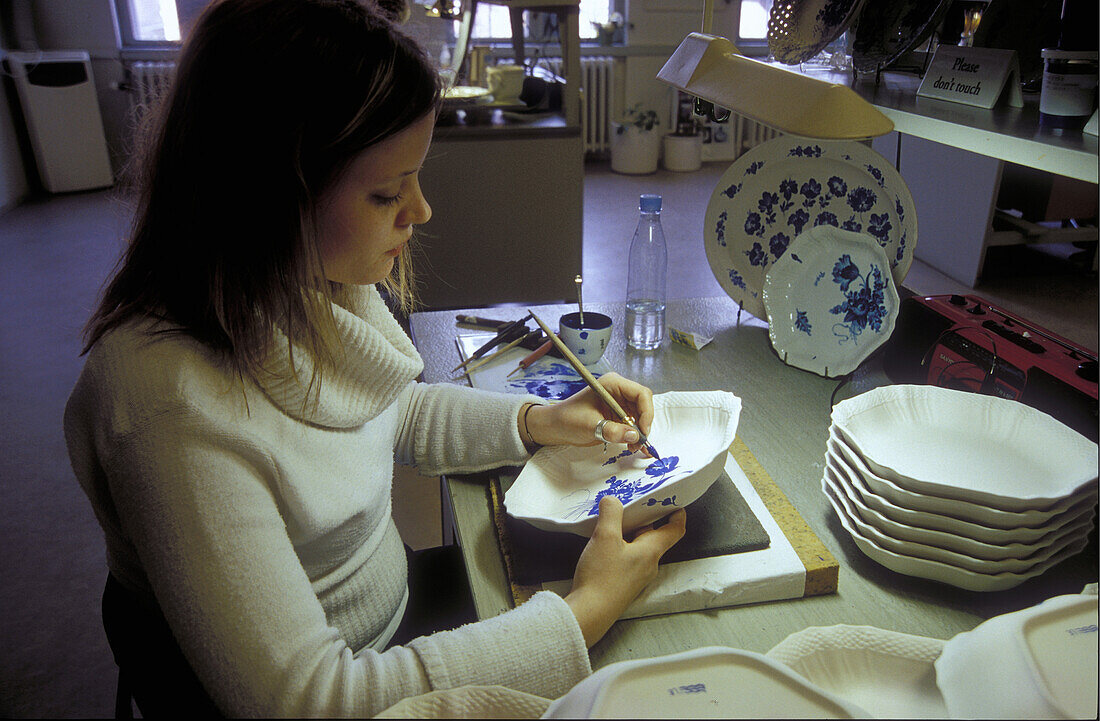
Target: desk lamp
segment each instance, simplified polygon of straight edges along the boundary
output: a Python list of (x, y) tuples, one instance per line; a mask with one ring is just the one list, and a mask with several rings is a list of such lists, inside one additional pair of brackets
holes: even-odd
[(703, 31), (689, 34), (658, 73), (657, 79), (696, 97), (696, 112), (720, 120), (725, 113), (716, 108), (729, 109), (753, 120), (788, 134), (823, 140), (860, 140), (883, 135), (894, 130), (892, 121), (846, 86), (825, 82), (745, 57), (729, 40), (709, 34), (713, 10), (713, 0), (704, 0)]

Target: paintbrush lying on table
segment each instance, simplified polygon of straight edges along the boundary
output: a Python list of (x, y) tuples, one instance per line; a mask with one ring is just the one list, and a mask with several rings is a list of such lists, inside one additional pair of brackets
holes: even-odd
[(660, 460), (658, 453), (638, 426), (636, 420), (627, 414), (618, 403), (594, 376), (568, 348), (560, 338), (550, 330), (538, 316), (529, 311), (529, 317), (533, 318), (550, 340), (577, 372), (585, 382), (589, 385), (623, 422), (638, 431), (640, 442), (650, 455), (654, 458)]

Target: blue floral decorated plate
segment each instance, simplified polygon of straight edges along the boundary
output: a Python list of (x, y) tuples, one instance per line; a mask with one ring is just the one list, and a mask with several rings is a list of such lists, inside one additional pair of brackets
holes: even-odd
[(624, 506), (623, 528), (625, 532), (649, 524), (698, 499), (721, 474), (727, 450), (735, 438), (742, 401), (735, 395), (722, 391), (670, 392), (654, 396), (655, 419), (648, 438), (661, 455), (660, 460), (629, 451), (624, 444), (599, 444), (585, 447), (565, 446), (543, 447), (534, 455), (505, 494), (504, 505), (507, 513), (546, 531), (568, 531), (588, 538), (595, 528), (599, 501), (606, 495), (616, 495)]
[(768, 269), (785, 253), (792, 240), (811, 228), (827, 225), (871, 236), (885, 252), (895, 286), (903, 281), (912, 262), (917, 235), (916, 211), (910, 192), (893, 166), (876, 152), (859, 142), (811, 140), (792, 136), (782, 136), (752, 148), (731, 165), (719, 181), (708, 204), (704, 229), (705, 251), (712, 271), (721, 287), (748, 312), (760, 319), (766, 318), (761, 294)]
[(792, 241), (784, 254), (774, 262), (766, 275), (762, 296), (769, 324), (769, 333), (773, 347), (785, 363), (827, 377), (835, 377), (851, 372), (890, 336), (894, 327), (900, 301), (885, 253), (874, 237), (823, 225), (808, 230)]
[(767, 26), (768, 51), (779, 62), (790, 65), (799, 64), (812, 58), (842, 34), (854, 19), (866, 0), (776, 0), (772, 5)]

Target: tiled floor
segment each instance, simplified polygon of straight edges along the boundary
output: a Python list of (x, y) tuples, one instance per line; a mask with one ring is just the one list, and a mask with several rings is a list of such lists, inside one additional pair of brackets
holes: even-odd
[[(86, 717), (112, 714), (115, 671), (99, 622), (99, 602), (104, 576), (102, 537), (89, 506), (71, 476), (61, 432), (61, 411), (80, 368), (79, 331), (123, 245), (126, 215), (108, 192), (91, 192), (31, 201), (0, 217), (0, 414), (5, 420), (0, 439), (0, 668), (0, 717)], [(584, 266), (586, 299), (617, 302), (624, 294), (623, 257), (637, 221), (637, 195), (646, 191), (664, 195), (663, 223), (670, 248), (670, 297), (714, 296), (722, 292), (710, 272), (700, 241), (705, 206), (724, 165), (708, 165), (696, 173), (661, 173), (638, 177), (612, 174), (604, 163), (587, 168)], [(1017, 262), (997, 261), (1003, 269), (976, 288), (976, 293), (1095, 350), (1097, 344), (1097, 275), (1076, 271), (1065, 262), (1032, 254)], [(439, 544), (440, 537), (439, 481), (403, 471), (395, 481), (395, 503), (403, 535), (414, 548)], [(921, 294), (968, 290), (917, 261), (905, 283)]]

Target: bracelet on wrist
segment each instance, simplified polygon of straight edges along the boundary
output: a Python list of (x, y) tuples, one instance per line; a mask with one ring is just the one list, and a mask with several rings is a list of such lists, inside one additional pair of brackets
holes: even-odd
[(523, 411), (522, 418), (522, 425), (525, 436), (524, 443), (535, 447), (541, 447), (541, 445), (534, 440), (529, 430), (527, 423), (527, 417), (530, 410), (537, 404), (531, 403), (526, 405)]

